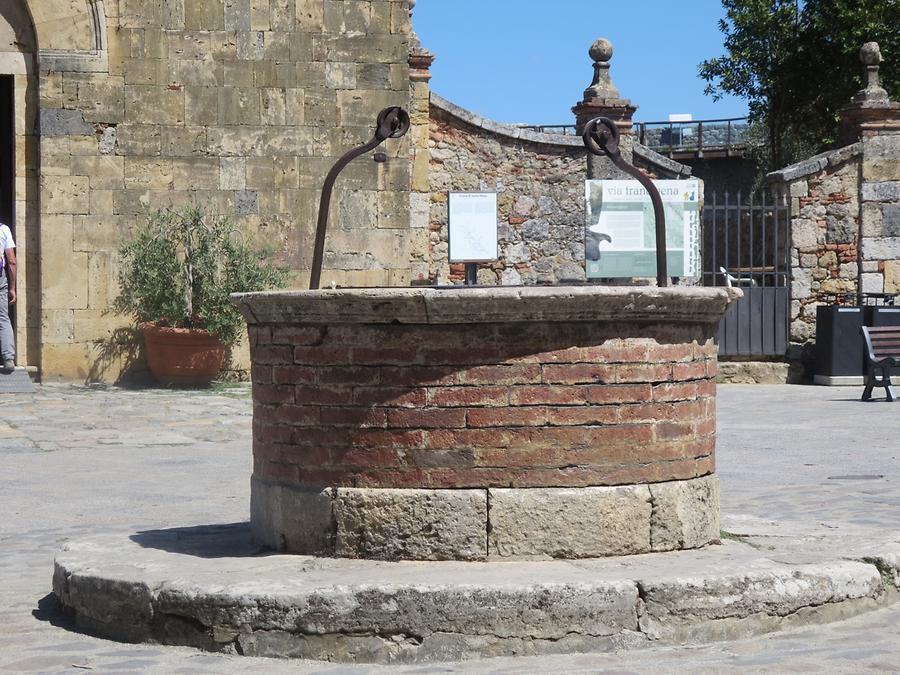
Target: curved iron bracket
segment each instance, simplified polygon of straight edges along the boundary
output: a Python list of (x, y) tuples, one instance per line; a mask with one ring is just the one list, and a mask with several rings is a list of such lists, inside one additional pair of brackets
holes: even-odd
[(347, 152), (338, 160), (326, 176), (321, 193), (313, 257), (311, 267), (309, 289), (319, 289), (324, 252), (325, 239), (331, 198), (335, 182), (341, 171), (354, 159), (372, 150), (389, 138), (399, 138), (406, 134), (410, 127), (410, 119), (408, 113), (398, 105), (383, 109), (377, 117), (374, 138), (367, 143)]
[(650, 178), (623, 158), (619, 147), (620, 133), (615, 123), (610, 118), (598, 117), (586, 123), (582, 137), (585, 145), (589, 152), (595, 155), (608, 157), (616, 167), (638, 180), (650, 195), (653, 207), (655, 220), (657, 285), (661, 287), (667, 286), (669, 281), (667, 272), (665, 215), (662, 200), (658, 190)]

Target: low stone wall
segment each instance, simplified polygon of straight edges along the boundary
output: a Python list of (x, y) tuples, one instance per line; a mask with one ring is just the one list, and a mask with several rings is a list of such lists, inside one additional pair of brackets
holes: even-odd
[(250, 326), (254, 390), (254, 471), (252, 521), (257, 540), (276, 549), (357, 557), (447, 559), (539, 555), (575, 557), (632, 553), (701, 545), (718, 536), (716, 481), (694, 480), (714, 473), (716, 347), (713, 338), (718, 320), (737, 293), (723, 289), (531, 288), (481, 289), (383, 289), (253, 294), (240, 298)]

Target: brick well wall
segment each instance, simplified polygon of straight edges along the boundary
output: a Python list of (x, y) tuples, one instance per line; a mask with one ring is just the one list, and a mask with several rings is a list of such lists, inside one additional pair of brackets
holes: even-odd
[(612, 485), (685, 479), (714, 472), (714, 408), (716, 351), (708, 327), (570, 322), (549, 324), (489, 323), (449, 326), (398, 325), (258, 326), (251, 327), (254, 394), (254, 474), (257, 478), (295, 486), (404, 487), (526, 487)]

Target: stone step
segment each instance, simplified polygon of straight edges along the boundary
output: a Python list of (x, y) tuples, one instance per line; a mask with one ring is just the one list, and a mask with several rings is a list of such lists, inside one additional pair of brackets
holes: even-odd
[(390, 562), (258, 553), (250, 541), (249, 523), (100, 536), (67, 544), (55, 559), (54, 591), (82, 628), (102, 636), (131, 642), (148, 641), (254, 656), (293, 657), (345, 662), (414, 663), (509, 655), (613, 651), (658, 643), (685, 644), (741, 637), (843, 618), (895, 601), (899, 556), (797, 563), (778, 562), (746, 544), (730, 540), (698, 550), (597, 559), (494, 562)]

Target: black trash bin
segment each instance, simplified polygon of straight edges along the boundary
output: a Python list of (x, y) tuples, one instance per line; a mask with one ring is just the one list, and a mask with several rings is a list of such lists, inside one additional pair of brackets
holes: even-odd
[(900, 325), (900, 302), (898, 302), (898, 294), (890, 293), (877, 293), (870, 292), (861, 294), (861, 303), (864, 308), (864, 326), (893, 326)]
[(833, 385), (862, 385), (864, 372), (864, 342), (861, 332), (864, 316), (862, 307), (829, 305), (817, 307), (816, 334), (816, 366), (814, 380), (816, 384)]

